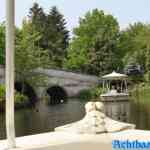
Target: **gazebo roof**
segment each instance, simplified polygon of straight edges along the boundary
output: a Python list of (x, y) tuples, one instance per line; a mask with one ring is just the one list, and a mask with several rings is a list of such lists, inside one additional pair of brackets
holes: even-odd
[(128, 78), (127, 77), (127, 75), (118, 73), (114, 71), (112, 73), (102, 76), (103, 79), (114, 80), (120, 80)]

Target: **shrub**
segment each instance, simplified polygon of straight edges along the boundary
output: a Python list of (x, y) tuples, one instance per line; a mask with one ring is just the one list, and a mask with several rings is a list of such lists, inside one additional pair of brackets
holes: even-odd
[[(24, 95), (19, 92), (16, 91), (15, 94), (15, 104), (22, 103), (27, 103), (28, 101), (28, 97)], [(5, 86), (4, 85), (0, 85), (0, 101), (4, 101), (5, 99)]]
[(79, 97), (78, 95), (79, 99), (84, 100), (90, 100), (92, 97), (91, 89), (83, 89), (85, 90), (81, 90), (79, 93)]
[(3, 101), (5, 98), (5, 86), (4, 85), (0, 85), (0, 101)]
[(15, 104), (27, 104), (28, 102), (28, 97), (18, 92), (16, 92), (15, 95)]
[(96, 98), (95, 99), (99, 98), (102, 93), (102, 88), (98, 86), (99, 87), (96, 87), (92, 89), (91, 88), (92, 98)]
[(95, 100), (93, 99), (98, 99), (99, 98), (101, 93), (102, 93), (102, 88), (100, 87), (96, 87), (94, 88), (81, 90), (79, 93), (79, 96), (78, 97), (82, 100), (87, 100), (87, 101), (92, 99)]

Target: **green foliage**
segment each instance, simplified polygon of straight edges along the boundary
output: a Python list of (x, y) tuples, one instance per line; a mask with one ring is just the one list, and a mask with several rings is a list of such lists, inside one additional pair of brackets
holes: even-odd
[(69, 32), (66, 28), (66, 22), (63, 15), (61, 14), (55, 6), (51, 8), (50, 12), (47, 14), (45, 14), (42, 8), (36, 3), (35, 2), (33, 6), (30, 10), (30, 20), (33, 27), (36, 32), (39, 32), (41, 37), (39, 43), (39, 47), (45, 50), (46, 49), (48, 50), (49, 56), (49, 60), (53, 63), (52, 66), (53, 67), (62, 67), (62, 65), (63, 61), (66, 56), (66, 48), (68, 47), (69, 41)]
[[(30, 103), (29, 102), (29, 101), (28, 97), (24, 95), (19, 92), (16, 91), (15, 94), (15, 105), (21, 104), (19, 105), (24, 104)], [(0, 85), (0, 101), (5, 101), (5, 86), (4, 85)]]
[(5, 98), (5, 86), (4, 85), (0, 85), (0, 101), (3, 101)]
[[(40, 67), (45, 68), (64, 68), (85, 73), (92, 74), (100, 76), (104, 74), (109, 73), (114, 70), (121, 70), (122, 72), (124, 66), (130, 64), (138, 64), (144, 67), (145, 73), (145, 81), (150, 83), (150, 24), (136, 23), (130, 26), (126, 29), (122, 31), (119, 30), (119, 26), (117, 20), (111, 15), (106, 15), (104, 12), (97, 9), (87, 12), (83, 18), (80, 18), (78, 27), (74, 28), (73, 33), (74, 35), (72, 39), (69, 44), (69, 33), (66, 27), (66, 22), (63, 15), (60, 13), (56, 7), (52, 7), (48, 13), (46, 14), (40, 6), (35, 2), (33, 6), (30, 10), (28, 20), (24, 20), (23, 23), (22, 29), (16, 28), (16, 36), (15, 59), (15, 63), (16, 79), (24, 83), (25, 82), (34, 84), (44, 84), (46, 80), (44, 76), (39, 76), (35, 75), (33, 70)], [(0, 26), (0, 64), (5, 64), (5, 25), (3, 22)], [(139, 80), (141, 78), (134, 78), (133, 81)]]
[(1, 25), (0, 23), (0, 65), (4, 65), (5, 63), (5, 26), (3, 22)]
[(62, 14), (60, 14), (60, 13), (56, 7), (52, 7), (50, 12), (49, 13), (47, 17), (48, 17), (48, 23), (49, 25), (47, 29), (48, 31), (46, 32), (50, 34), (47, 35), (48, 39), (52, 39), (50, 40), (48, 40), (48, 47), (50, 56), (50, 60), (51, 59), (55, 62), (55, 66), (58, 67), (62, 67), (63, 61), (65, 59), (67, 51), (66, 50), (68, 46), (69, 42), (69, 32), (66, 28), (66, 22)]
[(91, 99), (92, 97), (91, 89), (84, 89), (86, 90), (81, 90), (79, 93), (78, 98), (82, 100), (86, 100), (87, 101)]
[(144, 67), (145, 71), (148, 71), (150, 68), (150, 60), (149, 62), (150, 54), (150, 25), (148, 24), (138, 23), (133, 24), (135, 25), (130, 25), (126, 30), (121, 32), (120, 36), (119, 47), (124, 53), (123, 52), (123, 57), (124, 65), (133, 64), (139, 64)]
[(117, 49), (117, 40), (119, 32), (119, 28), (117, 20), (113, 17), (114, 16), (104, 14), (104, 12), (97, 9), (96, 9), (91, 12), (87, 13), (84, 18), (80, 18), (79, 27), (75, 28), (74, 31), (74, 37), (72, 40), (68, 49), (68, 57), (65, 63), (65, 67), (74, 70), (80, 70), (80, 71), (92, 74), (100, 75), (118, 68), (117, 67), (122, 63), (119, 63), (120, 59), (118, 59), (119, 53)]
[(37, 32), (43, 33), (45, 28), (46, 16), (44, 12), (42, 7), (41, 6), (40, 8), (38, 3), (34, 3), (32, 7), (31, 9), (30, 7), (29, 15), (27, 16), (31, 19), (30, 20), (32, 23), (34, 27), (34, 30), (39, 31)]
[(122, 59), (123, 59), (124, 65), (133, 64), (142, 66), (144, 69), (144, 74), (145, 72), (144, 78), (141, 76), (139, 76), (131, 77), (131, 80), (133, 83), (148, 82), (150, 83), (150, 45), (150, 24), (136, 23), (132, 25), (131, 25), (125, 30), (121, 32), (120, 37), (119, 44), (119, 48), (123, 50), (121, 51), (124, 51)]
[(19, 80), (20, 82), (35, 83), (33, 82), (35, 79), (36, 83), (38, 79), (41, 79), (34, 73), (35, 69), (36, 69), (40, 67), (46, 67), (50, 64), (49, 60), (48, 51), (46, 50), (44, 50), (38, 46), (38, 44), (41, 38), (40, 33), (34, 31), (31, 23), (28, 23), (24, 21), (22, 30), (18, 31), (18, 36), (16, 37), (16, 41), (15, 58), (15, 62), (16, 80)]
[[(37, 80), (38, 80), (38, 84), (44, 84), (41, 82), (46, 80), (44, 76), (40, 75), (39, 76), (35, 75), (34, 70), (40, 67), (42, 68), (57, 67), (61, 67), (64, 59), (66, 55), (66, 48), (68, 45), (69, 36), (68, 32), (65, 27), (66, 23), (64, 18), (63, 17), (59, 12), (56, 7), (52, 8), (48, 15), (44, 13), (43, 9), (42, 9), (36, 2), (30, 10), (29, 20), (28, 21), (24, 20), (23, 23), (22, 29), (20, 29), (16, 28), (15, 57), (15, 62), (16, 80), (18, 80), (21, 82), (29, 82), (33, 84), (37, 84)], [(0, 24), (0, 64), (4, 64), (5, 60), (5, 28), (4, 24)]]
[(100, 86), (96, 87), (91, 90), (92, 98), (95, 99), (99, 99), (99, 98), (102, 93), (102, 89), (103, 91), (102, 87), (98, 87)]
[(29, 101), (28, 97), (24, 95), (19, 92), (16, 92), (15, 95), (15, 105), (28, 104), (29, 102)]
[(102, 92), (102, 88), (98, 86), (99, 87), (95, 87), (90, 89), (85, 89), (80, 91), (79, 94), (78, 98), (82, 100), (86, 100), (86, 101), (99, 99), (100, 96)]

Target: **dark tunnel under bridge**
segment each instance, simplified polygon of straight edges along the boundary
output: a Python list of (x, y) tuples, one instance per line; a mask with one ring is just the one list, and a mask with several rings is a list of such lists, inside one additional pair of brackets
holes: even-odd
[(56, 85), (56, 86), (49, 87), (46, 92), (47, 92), (48, 96), (49, 96), (48, 103), (53, 105), (56, 104), (63, 103), (67, 101), (68, 96), (66, 90), (62, 87)]

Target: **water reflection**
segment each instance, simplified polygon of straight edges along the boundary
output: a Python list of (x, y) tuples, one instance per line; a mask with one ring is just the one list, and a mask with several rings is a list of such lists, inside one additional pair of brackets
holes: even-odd
[(105, 103), (105, 111), (106, 115), (115, 120), (126, 122), (129, 122), (130, 114), (130, 103), (128, 102), (109, 102)]
[[(32, 134), (37, 134), (39, 133), (53, 131), (55, 127), (70, 123), (76, 121), (80, 120), (85, 114), (84, 106), (86, 102), (82, 102), (77, 99), (69, 99), (67, 103), (51, 106), (46, 105), (43, 101), (41, 101), (36, 104), (36, 108), (25, 109), (16, 111), (15, 114), (15, 121), (16, 135), (18, 136), (22, 136)], [(133, 102), (108, 102), (110, 103), (105, 103), (105, 114), (115, 120), (136, 124), (137, 129), (139, 129), (150, 130), (150, 106), (148, 105), (143, 105)], [(5, 130), (5, 117), (4, 113), (0, 113), (0, 139), (2, 139), (6, 137)]]
[(150, 105), (146, 104), (131, 103), (131, 107), (130, 112), (131, 116), (130, 114), (130, 122), (134, 123), (135, 125), (136, 123), (136, 127), (137, 129), (150, 130)]
[[(15, 114), (15, 122), (16, 136), (22, 136), (27, 135), (40, 133), (45, 132), (53, 131), (55, 127), (70, 123), (81, 119), (85, 114), (84, 109), (85, 102), (81, 102), (75, 99), (76, 100), (69, 100), (68, 103), (61, 104), (52, 106), (47, 105), (42, 101), (41, 101), (36, 104), (36, 108), (25, 109), (16, 111)], [(0, 116), (0, 139), (2, 139), (6, 137), (5, 128), (5, 117), (4, 113), (1, 113)]]

